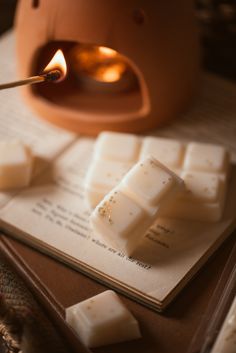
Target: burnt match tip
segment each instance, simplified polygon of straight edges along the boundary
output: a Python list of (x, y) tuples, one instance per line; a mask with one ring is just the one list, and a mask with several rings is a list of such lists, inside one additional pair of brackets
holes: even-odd
[(50, 82), (55, 82), (59, 81), (62, 77), (62, 72), (59, 70), (55, 69), (55, 70), (50, 71), (46, 73), (43, 73), (41, 76), (45, 78), (45, 81)]

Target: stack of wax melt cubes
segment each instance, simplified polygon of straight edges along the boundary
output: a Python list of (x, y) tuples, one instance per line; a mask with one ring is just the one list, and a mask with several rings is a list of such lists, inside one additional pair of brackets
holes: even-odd
[(138, 161), (141, 141), (137, 136), (129, 134), (125, 134), (109, 132), (104, 132), (99, 135), (95, 144), (93, 157), (86, 178), (85, 185), (86, 199), (89, 206), (92, 210), (96, 206), (111, 189), (116, 186), (131, 167)]
[(182, 178), (185, 183), (186, 188), (164, 209), (162, 215), (171, 218), (176, 218), (215, 222), (220, 220), (223, 212), (226, 193), (226, 189), (229, 170), (229, 156), (227, 150), (221, 146), (209, 144), (192, 142), (184, 145), (179, 142), (165, 139), (153, 138), (149, 138), (144, 139), (140, 155), (142, 158), (148, 155), (152, 154), (166, 165), (173, 170)]
[(147, 157), (133, 166), (118, 185), (118, 186), (108, 193), (95, 209), (90, 218), (92, 228), (95, 233), (105, 238), (107, 242), (129, 255), (134, 251), (143, 237), (147, 229), (152, 225), (161, 209), (167, 205), (184, 186), (182, 180), (175, 174), (152, 157)]
[(139, 326), (137, 321), (127, 308), (124, 305), (114, 291), (108, 290), (93, 297), (83, 301), (66, 309), (66, 320), (79, 336), (82, 342), (89, 347), (97, 347), (109, 344), (130, 340), (136, 339), (141, 337)]
[(30, 181), (32, 172), (33, 158), (30, 149), (26, 146), (20, 141), (17, 140), (5, 141), (0, 142), (0, 191), (14, 189), (24, 187), (28, 185)]
[(216, 145), (195, 142), (185, 143), (170, 139), (154, 137), (146, 137), (142, 138), (131, 134), (127, 134), (110, 132), (103, 132), (98, 136), (94, 149), (94, 155), (85, 182), (85, 194), (87, 202), (92, 209), (104, 198), (106, 194), (120, 182), (132, 165), (148, 156), (152, 156), (183, 179), (186, 185), (186, 189), (172, 200), (162, 211), (162, 215), (166, 217), (188, 219), (203, 221), (217, 221), (221, 219), (223, 213), (227, 182), (229, 171), (229, 157), (227, 151), (224, 147)]

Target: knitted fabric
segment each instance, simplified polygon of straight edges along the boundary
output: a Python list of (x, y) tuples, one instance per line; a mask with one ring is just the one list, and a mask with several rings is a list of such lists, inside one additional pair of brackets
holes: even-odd
[(44, 352), (57, 353), (64, 353), (68, 352), (62, 339), (58, 334), (54, 326), (48, 319), (42, 309), (34, 298), (32, 294), (27, 290), (25, 284), (4, 262), (0, 257), (0, 333), (5, 344), (7, 353), (18, 353), (22, 351), (22, 353), (40, 353)]

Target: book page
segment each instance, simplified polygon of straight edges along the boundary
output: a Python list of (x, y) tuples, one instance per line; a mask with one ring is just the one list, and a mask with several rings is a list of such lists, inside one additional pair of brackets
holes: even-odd
[[(19, 87), (0, 91), (0, 140), (19, 139), (31, 147), (34, 155), (36, 156), (34, 166), (34, 175), (39, 173), (51, 162), (68, 146), (74, 141), (76, 137), (75, 134), (70, 133), (56, 127), (40, 119), (28, 109), (26, 105), (22, 100)], [(0, 40), (0, 82), (6, 82), (17, 79), (14, 56), (15, 58), (14, 47), (14, 37), (12, 33), (9, 33)], [(0, 208), (10, 199), (14, 192), (0, 192)]]

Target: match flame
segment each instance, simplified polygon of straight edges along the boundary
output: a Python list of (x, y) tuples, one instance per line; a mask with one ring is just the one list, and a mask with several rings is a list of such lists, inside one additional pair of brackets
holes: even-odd
[(62, 76), (60, 80), (64, 79), (67, 73), (67, 65), (62, 50), (59, 49), (55, 54), (47, 66), (45, 67), (44, 72), (48, 72), (54, 70), (59, 70), (62, 74)]

